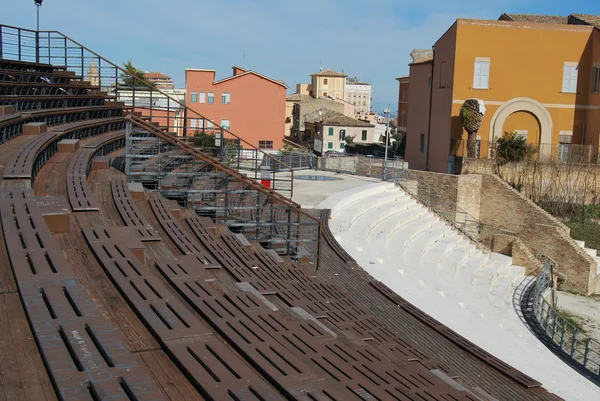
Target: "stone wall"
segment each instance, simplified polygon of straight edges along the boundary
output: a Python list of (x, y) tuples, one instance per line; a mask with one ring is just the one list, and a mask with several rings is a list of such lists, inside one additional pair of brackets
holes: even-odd
[[(459, 176), (415, 171), (419, 178), (441, 193), (450, 200), (454, 199), (458, 207), (465, 209), (472, 215), (477, 217), (481, 225), (480, 241), (488, 247), (502, 248), (503, 252), (511, 252), (521, 263), (525, 263), (528, 272), (532, 272), (537, 265), (531, 259), (532, 255), (543, 254), (555, 261), (557, 265), (557, 270), (564, 278), (563, 289), (588, 295), (597, 291), (598, 279), (596, 272), (597, 264), (589, 255), (570, 238), (568, 227), (513, 189), (498, 177), (493, 175), (469, 175)], [(509, 241), (506, 236), (513, 237), (518, 240)], [(426, 190), (420, 186), (419, 192)]]

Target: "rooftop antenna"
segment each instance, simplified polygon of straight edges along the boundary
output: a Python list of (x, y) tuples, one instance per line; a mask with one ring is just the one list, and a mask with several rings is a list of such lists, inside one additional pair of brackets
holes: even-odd
[(242, 68), (245, 68), (245, 64), (246, 56), (245, 50), (244, 48), (243, 53)]

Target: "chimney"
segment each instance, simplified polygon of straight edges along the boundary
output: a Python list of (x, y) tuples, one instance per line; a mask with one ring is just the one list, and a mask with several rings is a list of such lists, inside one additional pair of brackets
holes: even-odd
[(236, 76), (246, 72), (248, 71), (240, 67), (236, 66), (234, 66), (233, 69), (233, 76)]

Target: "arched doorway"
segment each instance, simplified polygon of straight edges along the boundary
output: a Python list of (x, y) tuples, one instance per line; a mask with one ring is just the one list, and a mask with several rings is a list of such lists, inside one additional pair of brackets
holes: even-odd
[[(509, 117), (515, 113), (521, 112), (525, 112), (534, 117), (539, 125), (539, 136), (538, 143), (552, 143), (552, 134), (553, 124), (551, 116), (546, 107), (536, 100), (525, 97), (520, 97), (509, 100), (499, 107), (492, 117), (490, 128), (489, 141), (491, 142), (495, 139), (500, 138), (506, 129), (505, 124)], [(523, 118), (525, 124), (533, 124), (532, 120), (528, 120), (529, 115), (517, 114), (514, 119), (509, 120), (509, 124), (518, 123)]]
[(540, 122), (534, 114), (528, 111), (519, 110), (513, 113), (508, 116), (505, 121), (502, 128), (502, 133), (507, 132), (514, 132), (527, 138), (527, 143), (536, 145), (540, 144), (541, 136), (541, 129)]

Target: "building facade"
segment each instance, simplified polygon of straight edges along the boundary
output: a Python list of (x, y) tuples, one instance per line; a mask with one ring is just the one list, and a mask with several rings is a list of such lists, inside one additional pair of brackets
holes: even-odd
[[(573, 15), (565, 18), (549, 19), (543, 16), (512, 16), (504, 14), (499, 21), (458, 19), (435, 44), (430, 74), (427, 80), (412, 75), (425, 72), (422, 67), (411, 66), (409, 97), (409, 118), (406, 157), (412, 167), (441, 172), (454, 172), (456, 160), (465, 156), (467, 135), (460, 125), (459, 112), (465, 100), (471, 98), (482, 99), (486, 109), (482, 126), (478, 132), (477, 157), (491, 157), (491, 145), (506, 132), (513, 132), (525, 137), (528, 143), (535, 145), (539, 156), (567, 155), (577, 146), (590, 148), (590, 157), (597, 158), (600, 132), (600, 21), (597, 17)], [(429, 92), (430, 99), (414, 97)], [(427, 116), (420, 115), (416, 108), (427, 111)], [(429, 110), (424, 106), (427, 100), (431, 106)]]
[(351, 78), (346, 78), (345, 93), (344, 99), (355, 107), (356, 113), (367, 113), (371, 110), (372, 92), (371, 84), (367, 83), (361, 82), (356, 78)]
[(433, 58), (432, 54), (419, 59), (415, 59), (409, 66), (410, 83), (407, 93), (407, 98), (409, 99), (408, 108), (410, 116), (407, 122), (405, 159), (413, 169), (423, 170), (427, 170), (427, 152), (429, 133), (431, 97), (431, 87)]
[(227, 78), (215, 81), (215, 70), (197, 69), (186, 69), (186, 106), (205, 117), (206, 122), (199, 118), (198, 121), (191, 120), (192, 128), (211, 128), (215, 125), (221, 126), (256, 147), (267, 150), (281, 150), (285, 127), (286, 103), (286, 91), (287, 87), (284, 83), (272, 79), (255, 72), (237, 67), (233, 67), (233, 75)]
[(345, 151), (346, 138), (350, 136), (355, 143), (370, 143), (375, 141), (374, 125), (363, 122), (347, 116), (341, 113), (325, 109), (319, 109), (307, 114), (305, 118), (305, 132), (308, 138), (312, 143), (312, 149), (317, 153), (323, 153), (329, 151), (333, 151), (341, 153)]
[(318, 72), (311, 75), (311, 84), (309, 89), (310, 93), (310, 96), (317, 98), (324, 97), (329, 97), (341, 99), (345, 99), (346, 81), (347, 75), (333, 70), (321, 70)]
[(167, 89), (167, 90), (175, 88), (172, 78), (159, 72), (154, 72), (146, 71), (143, 76), (159, 90)]

